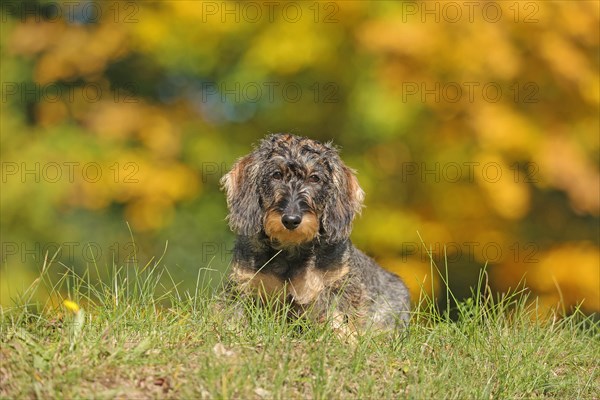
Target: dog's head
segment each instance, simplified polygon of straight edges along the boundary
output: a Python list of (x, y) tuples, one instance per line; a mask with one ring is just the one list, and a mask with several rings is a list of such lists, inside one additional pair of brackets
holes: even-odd
[(361, 210), (364, 194), (352, 170), (344, 164), (333, 146), (309, 139), (288, 134), (276, 134), (266, 137), (252, 153), (238, 160), (230, 171), (220, 180), (226, 192), (229, 211), (228, 217), (231, 229), (237, 234), (251, 236), (263, 232), (280, 247), (290, 247), (309, 242), (318, 237), (332, 243), (349, 238), (353, 218)]

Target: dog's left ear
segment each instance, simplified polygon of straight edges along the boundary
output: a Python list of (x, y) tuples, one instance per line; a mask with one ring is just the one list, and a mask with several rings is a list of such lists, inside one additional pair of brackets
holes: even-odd
[(253, 153), (238, 160), (233, 167), (231, 171), (224, 175), (220, 182), (226, 193), (227, 203), (229, 211), (228, 217), (230, 228), (237, 234), (249, 236), (256, 234), (261, 230), (263, 215), (259, 202), (258, 182), (259, 166), (255, 161), (255, 154)]
[(345, 165), (338, 158), (337, 162), (332, 162), (332, 191), (326, 204), (324, 210), (322, 220), (323, 227), (326, 233), (326, 240), (331, 243), (347, 239), (350, 235), (352, 227), (352, 222), (356, 214), (360, 213), (362, 208), (364, 197), (364, 192), (360, 186), (353, 170)]

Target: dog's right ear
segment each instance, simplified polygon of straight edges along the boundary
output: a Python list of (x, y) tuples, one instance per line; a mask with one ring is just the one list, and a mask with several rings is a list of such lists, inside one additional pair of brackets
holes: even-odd
[(222, 177), (221, 182), (222, 188), (225, 190), (229, 212), (228, 218), (230, 227), (236, 234), (249, 236), (259, 233), (262, 225), (263, 215), (259, 202), (258, 182), (259, 178), (259, 166), (255, 161), (253, 153), (238, 160), (230, 171)]

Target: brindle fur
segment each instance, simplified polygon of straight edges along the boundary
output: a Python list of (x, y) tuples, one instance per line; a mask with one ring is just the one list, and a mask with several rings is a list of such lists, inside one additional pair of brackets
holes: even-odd
[[(253, 152), (237, 161), (230, 172), (223, 177), (221, 182), (226, 192), (229, 211), (228, 219), (231, 228), (237, 235), (228, 287), (238, 295), (261, 299), (274, 298), (289, 303), (300, 315), (305, 314), (318, 321), (332, 320), (335, 325), (345, 324), (354, 330), (373, 325), (379, 328), (391, 328), (404, 327), (408, 324), (410, 305), (408, 290), (399, 277), (383, 269), (370, 258), (354, 247), (349, 238), (354, 217), (361, 211), (364, 194), (352, 170), (345, 165), (332, 145), (289, 134), (275, 134), (264, 138)], [(297, 226), (289, 228), (282, 222), (284, 214), (302, 217)]]

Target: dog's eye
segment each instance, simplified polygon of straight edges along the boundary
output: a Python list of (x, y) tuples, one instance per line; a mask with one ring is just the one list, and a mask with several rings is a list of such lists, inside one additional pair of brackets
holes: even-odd
[(272, 178), (275, 180), (281, 180), (283, 177), (282, 173), (279, 171), (277, 171), (272, 174)]
[(320, 177), (318, 175), (314, 174), (309, 176), (308, 181), (312, 183), (316, 183), (320, 182)]

